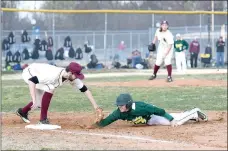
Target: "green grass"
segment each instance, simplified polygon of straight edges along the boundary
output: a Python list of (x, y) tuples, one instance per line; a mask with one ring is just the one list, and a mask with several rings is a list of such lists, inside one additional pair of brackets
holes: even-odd
[[(90, 89), (92, 92), (94, 97), (101, 106), (107, 111), (112, 110), (116, 108), (114, 104), (116, 97), (121, 93), (125, 93), (127, 92), (132, 94), (134, 100), (145, 101), (145, 102), (154, 104), (168, 110), (185, 110), (194, 107), (198, 107), (204, 110), (227, 110), (227, 87), (177, 87), (169, 88), (171, 87), (155, 88), (154, 87), (148, 88), (141, 88), (119, 87), (99, 87), (91, 86)], [(57, 89), (50, 106), (50, 111), (60, 111), (64, 112), (69, 111), (84, 111), (89, 112), (93, 111), (92, 107), (87, 99), (84, 94), (77, 90), (75, 90), (69, 85), (65, 85)], [(22, 80), (16, 80), (12, 81), (2, 81), (2, 112), (12, 112), (28, 103), (30, 97), (28, 88)], [(138, 80), (139, 77), (134, 77), (128, 78), (125, 77), (121, 78), (113, 78), (91, 79), (87, 81), (107, 81), (107, 79), (112, 79), (110, 81), (133, 80)], [(224, 75), (215, 75), (210, 77), (213, 79), (225, 79)], [(22, 86), (26, 87), (22, 87), (16, 88), (15, 85)]]

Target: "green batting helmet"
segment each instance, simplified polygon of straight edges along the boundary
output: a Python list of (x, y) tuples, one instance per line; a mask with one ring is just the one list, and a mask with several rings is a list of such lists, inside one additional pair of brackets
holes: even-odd
[(116, 101), (116, 105), (119, 106), (127, 105), (125, 106), (128, 108), (130, 108), (132, 106), (133, 100), (130, 94), (126, 93), (122, 94), (121, 94), (117, 97)]

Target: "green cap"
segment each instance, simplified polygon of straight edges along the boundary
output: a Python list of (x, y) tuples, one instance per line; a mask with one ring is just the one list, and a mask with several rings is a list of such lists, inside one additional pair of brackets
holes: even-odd
[(121, 94), (117, 97), (116, 101), (116, 105), (118, 106), (127, 105), (129, 103), (133, 102), (133, 100), (130, 94), (126, 93), (122, 94)]

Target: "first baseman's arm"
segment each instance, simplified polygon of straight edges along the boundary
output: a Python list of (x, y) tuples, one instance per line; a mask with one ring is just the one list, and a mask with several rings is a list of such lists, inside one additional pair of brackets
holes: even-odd
[(36, 97), (35, 89), (36, 85), (36, 84), (31, 81), (28, 82), (28, 83), (31, 97), (34, 105), (36, 103), (34, 102)]
[(95, 109), (99, 108), (98, 107), (98, 106), (95, 100), (92, 95), (91, 91), (87, 89), (85, 92), (85, 94), (90, 101), (94, 108)]
[(149, 114), (153, 114), (156, 115), (161, 116), (169, 120), (170, 121), (172, 121), (174, 118), (163, 109), (157, 107), (149, 104), (148, 103), (145, 107), (145, 109)]
[(95, 110), (96, 109), (97, 109), (98, 106), (95, 100), (92, 95), (91, 91), (84, 85), (80, 79), (76, 79), (74, 83), (79, 90), (85, 94), (93, 106)]
[(35, 104), (36, 98), (36, 84), (40, 83), (39, 82), (38, 78), (36, 77), (38, 76), (34, 76), (32, 77), (28, 80), (28, 83), (31, 97), (33, 102), (33, 104)]

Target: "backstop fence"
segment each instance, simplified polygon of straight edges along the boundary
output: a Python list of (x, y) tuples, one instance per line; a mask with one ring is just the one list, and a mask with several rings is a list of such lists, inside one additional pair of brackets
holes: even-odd
[[(152, 40), (161, 20), (167, 20), (170, 26), (169, 28), (175, 37), (176, 33), (180, 33), (183, 39), (190, 43), (196, 36), (201, 46), (201, 53), (203, 53), (208, 43), (212, 46), (213, 54), (213, 59), (215, 56), (215, 51), (216, 49), (215, 44), (221, 34), (224, 36), (227, 44), (227, 34), (220, 30), (225, 28), (227, 32), (227, 12), (194, 11), (168, 11), (160, 10), (162, 11), (146, 10), (24, 10), (8, 8), (2, 8), (2, 31), (1, 39), (7, 37), (10, 31), (13, 31), (16, 37), (16, 44), (12, 47), (12, 51), (21, 50), (26, 46), (31, 52), (33, 45), (33, 39), (29, 44), (22, 44), (21, 39), (21, 30), (26, 29), (31, 38), (34, 39), (37, 37), (44, 39), (48, 36), (52, 36), (54, 41), (53, 54), (58, 49), (63, 46), (64, 40), (67, 35), (71, 37), (73, 46), (75, 50), (79, 47), (83, 47), (85, 41), (89, 41), (90, 45), (94, 45), (94, 52), (100, 61), (104, 63), (109, 62), (118, 51), (118, 46), (122, 40), (127, 48), (125, 48), (122, 55), (126, 58), (130, 55), (132, 51), (138, 49), (144, 56), (147, 51), (147, 46)], [(16, 14), (20, 18), (19, 22), (14, 22), (14, 18)], [(29, 20), (36, 20), (35, 24)]]

